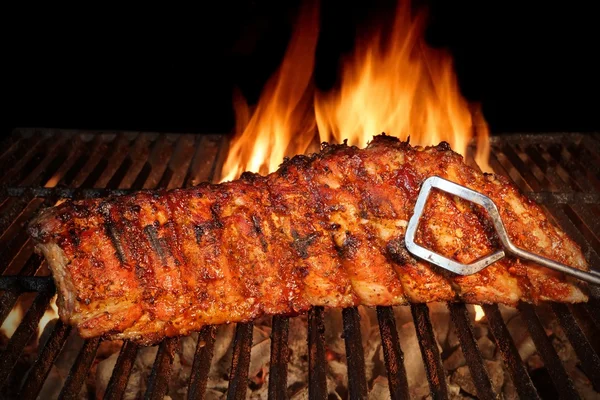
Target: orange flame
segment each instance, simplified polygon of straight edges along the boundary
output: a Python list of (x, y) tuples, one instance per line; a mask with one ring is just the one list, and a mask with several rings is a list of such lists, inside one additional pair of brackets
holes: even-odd
[(234, 108), (236, 115), (236, 134), (223, 167), (221, 181), (226, 181), (237, 178), (244, 171), (267, 173), (275, 170), (286, 156), (305, 152), (311, 143), (315, 134), (314, 117), (311, 113), (312, 89), (311, 81), (319, 28), (319, 7), (311, 2), (306, 2), (300, 13), (295, 31), (279, 69), (266, 84), (260, 97), (258, 105), (251, 118), (248, 105), (241, 95), (236, 92), (234, 96)]
[(410, 2), (399, 3), (390, 37), (384, 37), (380, 31), (367, 41), (359, 43), (352, 57), (343, 64), (340, 89), (325, 93), (317, 92), (311, 104), (308, 97), (313, 91), (311, 80), (318, 29), (318, 7), (312, 6), (304, 9), (281, 66), (265, 87), (252, 117), (246, 103), (237, 98), (235, 102), (237, 134), (222, 170), (221, 181), (235, 179), (244, 171), (267, 173), (276, 170), (284, 157), (305, 152), (314, 137), (314, 124), (318, 127), (320, 141), (340, 142), (347, 138), (348, 144), (364, 147), (373, 136), (383, 132), (405, 140), (409, 137), (413, 145), (435, 145), (446, 140), (456, 152), (466, 156), (470, 142), (475, 141), (475, 161), (484, 172), (492, 171), (488, 164), (489, 148), (489, 134), (487, 125), (478, 106), (469, 104), (460, 93), (451, 55), (446, 51), (428, 47), (423, 36), (426, 19), (424, 12), (413, 15)]
[[(410, 2), (403, 2), (398, 7), (391, 36), (383, 46), (381, 32), (376, 33), (370, 41), (358, 45), (352, 58), (348, 59), (344, 65), (340, 90), (333, 93), (319, 93), (316, 97), (315, 108), (318, 127), (323, 140), (339, 142), (347, 138), (349, 143), (364, 147), (374, 134), (382, 132), (404, 139), (410, 137), (411, 143), (421, 145), (434, 145), (446, 140), (456, 152), (465, 155), (470, 141), (476, 133), (487, 140), (488, 132), (485, 121), (474, 121), (470, 106), (461, 95), (454, 71), (452, 57), (447, 51), (428, 47), (424, 38), (426, 15), (422, 12), (412, 15)], [(481, 168), (487, 169), (487, 150), (478, 145), (479, 152), (475, 158)], [(474, 132), (479, 125), (480, 132)]]

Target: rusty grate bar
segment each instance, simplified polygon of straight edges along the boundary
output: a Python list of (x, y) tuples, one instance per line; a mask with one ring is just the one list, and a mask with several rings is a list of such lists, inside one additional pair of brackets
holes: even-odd
[(117, 361), (115, 365), (105, 392), (104, 399), (121, 399), (125, 391), (135, 360), (138, 350), (138, 345), (130, 341), (126, 341), (121, 348)]
[(59, 400), (73, 399), (77, 399), (92, 363), (95, 358), (97, 350), (101, 341), (98, 337), (93, 339), (86, 340), (74, 364), (71, 369), (66, 381), (59, 396)]
[(553, 303), (552, 308), (577, 355), (581, 363), (582, 368), (593, 384), (596, 391), (600, 391), (600, 358), (584, 333), (566, 304)]
[(539, 396), (535, 387), (512, 339), (497, 305), (484, 305), (483, 307), (491, 331), (511, 376), (513, 382), (521, 398), (530, 399), (538, 399)]
[(271, 347), (269, 374), (268, 398), (276, 400), (281, 399), (287, 399), (287, 374), (289, 358), (290, 354), (288, 345), (289, 323), (289, 318), (281, 316), (274, 316), (272, 320)]
[(160, 343), (157, 353), (150, 377), (149, 376), (147, 389), (144, 398), (147, 400), (162, 400), (167, 393), (170, 378), (172, 370), (172, 366), (174, 359), (176, 350), (179, 342), (179, 338), (168, 338)]
[(579, 395), (575, 389), (572, 381), (566, 372), (561, 362), (559, 357), (546, 334), (545, 330), (539, 319), (537, 314), (531, 305), (522, 302), (518, 304), (518, 308), (524, 316), (530, 333), (535, 345), (543, 360), (545, 366), (552, 379), (552, 381), (560, 396), (566, 399), (578, 399)]
[(216, 326), (204, 326), (199, 333), (190, 379), (188, 393), (188, 399), (204, 399), (208, 378), (210, 368), (213, 355), (216, 332)]
[(45, 292), (37, 295), (28, 311), (11, 338), (5, 350), (0, 357), (0, 385), (4, 386), (11, 372), (21, 355), (25, 347), (36, 331), (40, 320), (44, 313), (54, 293), (52, 292)]
[(360, 316), (356, 307), (342, 309), (343, 321), (343, 332), (345, 343), (348, 377), (348, 387), (350, 399), (367, 399), (367, 386), (365, 369), (364, 352), (362, 344), (362, 337), (360, 325)]
[(47, 377), (55, 361), (62, 349), (72, 329), (71, 326), (65, 324), (59, 319), (55, 327), (27, 376), (27, 382), (22, 388), (22, 390), (17, 397), (20, 399), (35, 399), (42, 388)]
[(431, 393), (433, 399), (448, 399), (449, 397), (445, 373), (434, 334), (429, 314), (429, 309), (426, 304), (411, 304), (411, 310), (415, 325), (416, 331), (423, 360), (426, 368), (426, 372), (430, 387)]
[(481, 399), (496, 399), (497, 397), (493, 389), (491, 381), (473, 333), (472, 325), (469, 319), (468, 312), (464, 303), (448, 303), (448, 307), (450, 311), (452, 321), (457, 332), (464, 355), (472, 377), (477, 390), (477, 397)]
[(308, 344), (309, 372), (309, 400), (322, 400), (327, 399), (327, 392), (326, 371), (327, 363), (325, 353), (325, 342), (324, 335), (325, 331), (324, 320), (324, 311), (323, 307), (314, 307), (310, 309), (308, 316)]
[(404, 355), (401, 349), (398, 333), (396, 327), (394, 312), (392, 307), (380, 307), (377, 307), (377, 315), (378, 319), (382, 345), (388, 378), (391, 399), (406, 399), (410, 397), (409, 393), (407, 377), (404, 362)]
[(241, 323), (237, 324), (233, 346), (233, 351), (232, 360), (227, 398), (229, 400), (241, 400), (246, 398), (248, 386), (248, 371), (250, 360), (253, 335), (253, 322)]

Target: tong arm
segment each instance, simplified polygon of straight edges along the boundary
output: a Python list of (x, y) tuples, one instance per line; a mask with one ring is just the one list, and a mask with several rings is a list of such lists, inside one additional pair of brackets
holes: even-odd
[[(414, 212), (409, 221), (405, 237), (406, 250), (417, 256), (436, 265), (462, 275), (471, 275), (485, 268), (491, 264), (503, 258), (508, 254), (564, 273), (593, 284), (600, 285), (600, 273), (593, 271), (583, 271), (554, 261), (547, 258), (530, 252), (516, 246), (510, 240), (495, 203), (485, 195), (463, 186), (437, 176), (432, 176), (423, 182), (419, 196), (415, 205)], [(491, 219), (500, 240), (504, 248), (469, 264), (463, 264), (445, 257), (417, 244), (414, 240), (419, 221), (432, 188), (437, 188), (448, 193), (453, 194), (466, 200), (482, 206), (487, 212)]]

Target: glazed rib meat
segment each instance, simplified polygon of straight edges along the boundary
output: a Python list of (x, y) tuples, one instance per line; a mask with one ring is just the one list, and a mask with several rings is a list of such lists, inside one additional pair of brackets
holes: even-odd
[[(557, 272), (514, 259), (504, 259), (471, 276), (459, 276), (412, 257), (404, 247), (404, 234), (423, 180), (435, 174), (483, 193), (497, 204), (512, 241), (520, 247), (583, 270), (590, 269), (579, 247), (546, 217), (541, 207), (522, 195), (506, 178), (472, 169), (445, 143), (430, 147), (414, 147), (391, 136), (379, 135), (364, 149), (343, 145), (324, 145), (319, 153), (285, 160), (277, 171), (266, 176), (246, 173), (237, 181), (166, 191), (142, 191), (123, 196), (65, 202), (42, 212), (29, 226), (29, 232), (50, 265), (58, 290), (59, 317), (77, 327), (83, 337), (127, 338), (150, 345), (167, 336), (183, 335), (209, 324), (248, 321), (264, 314), (298, 314), (316, 305), (333, 307), (399, 305), (415, 302), (458, 301), (515, 305), (519, 301), (587, 302), (586, 287)], [(498, 242), (484, 213), (474, 205), (444, 193), (434, 191), (428, 202), (415, 240), (445, 256), (468, 263), (497, 249)]]

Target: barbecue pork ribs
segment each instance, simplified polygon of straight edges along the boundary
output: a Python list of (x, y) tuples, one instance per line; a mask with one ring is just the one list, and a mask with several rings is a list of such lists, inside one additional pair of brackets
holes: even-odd
[[(319, 154), (299, 155), (284, 161), (277, 171), (266, 176), (246, 173), (237, 181), (172, 190), (142, 191), (130, 195), (65, 202), (45, 210), (29, 225), (29, 232), (50, 266), (58, 288), (59, 315), (65, 321), (76, 326), (83, 337), (103, 336), (152, 344), (167, 336), (184, 335), (204, 325), (248, 321), (264, 314), (297, 314), (317, 305), (333, 307), (399, 305), (415, 302), (456, 301), (515, 305), (519, 300), (536, 303), (541, 301), (586, 302), (585, 286), (557, 272), (515, 259), (504, 259), (472, 276), (459, 276), (412, 257), (404, 247), (404, 234), (423, 180), (435, 174), (486, 194), (497, 204), (512, 241), (521, 247), (582, 270), (589, 269), (580, 247), (549, 221), (540, 207), (522, 195), (505, 177), (482, 173), (470, 167), (445, 143), (430, 147), (414, 147), (391, 136), (379, 135), (364, 149), (349, 146), (324, 144)], [(416, 241), (444, 255), (466, 263), (489, 253), (499, 245), (484, 213), (476, 206), (443, 192), (434, 192), (422, 217)]]

